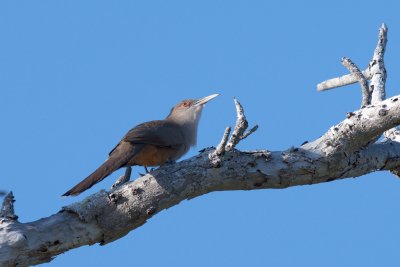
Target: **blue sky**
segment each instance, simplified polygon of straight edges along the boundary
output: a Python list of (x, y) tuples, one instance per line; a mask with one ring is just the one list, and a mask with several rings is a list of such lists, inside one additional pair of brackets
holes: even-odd
[[(226, 126), (235, 123), (235, 112), (232, 97), (237, 97), (243, 104), (250, 123), (259, 123), (260, 129), (239, 145), (239, 149), (284, 150), (320, 136), (331, 126), (344, 119), (346, 113), (360, 107), (360, 87), (356, 85), (321, 93), (316, 92), (316, 84), (326, 79), (347, 73), (340, 63), (340, 57), (348, 56), (362, 68), (366, 67), (376, 44), (379, 25), (384, 22), (389, 26), (389, 39), (385, 61), (388, 72), (387, 91), (388, 96), (399, 94), (400, 21), (398, 17), (399, 5), (392, 1), (365, 1), (357, 3), (340, 1), (155, 1), (1, 1), (0, 6), (0, 115), (2, 126), (0, 142), (2, 167), (0, 189), (13, 190), (16, 197), (16, 211), (22, 222), (35, 220), (56, 212), (63, 206), (110, 186), (121, 172), (116, 173), (77, 198), (60, 198), (61, 194), (96, 168), (128, 129), (143, 121), (164, 118), (175, 103), (184, 98), (198, 98), (215, 92), (222, 95), (207, 105), (200, 124), (198, 146), (185, 157), (193, 156), (201, 149), (218, 143)], [(400, 200), (400, 181), (390, 174), (380, 172), (358, 178), (317, 185), (275, 190), (216, 192), (188, 201), (162, 212), (124, 238), (103, 247), (97, 245), (75, 249), (57, 257), (49, 266), (107, 266), (111, 264), (127, 266), (399, 266), (400, 218), (398, 207)], [(144, 171), (136, 166), (134, 174)]]

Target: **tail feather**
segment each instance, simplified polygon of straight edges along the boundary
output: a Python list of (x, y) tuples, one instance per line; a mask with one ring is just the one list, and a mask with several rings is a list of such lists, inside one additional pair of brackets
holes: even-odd
[(110, 174), (121, 167), (120, 164), (116, 164), (115, 160), (108, 159), (107, 161), (102, 164), (102, 165), (86, 178), (80, 182), (64, 194), (63, 195), (63, 196), (67, 196), (72, 195), (72, 196), (77, 195), (93, 186), (95, 184), (99, 182), (109, 175)]
[(129, 144), (122, 144), (117, 147), (106, 161), (102, 165), (86, 178), (80, 182), (68, 191), (61, 196), (74, 196), (78, 195), (91, 187), (102, 180), (113, 172), (122, 167), (138, 152), (139, 147), (137, 146), (132, 147), (129, 143), (130, 148), (125, 146)]

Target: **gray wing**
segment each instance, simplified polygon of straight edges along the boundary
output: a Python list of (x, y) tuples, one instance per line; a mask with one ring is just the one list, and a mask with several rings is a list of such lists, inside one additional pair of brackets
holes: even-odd
[[(181, 128), (177, 124), (163, 120), (156, 120), (140, 124), (128, 131), (126, 135), (122, 138), (121, 142), (128, 142), (134, 144), (149, 144), (162, 147), (173, 147), (178, 146), (184, 144), (184, 137)], [(115, 148), (109, 153), (111, 154)]]

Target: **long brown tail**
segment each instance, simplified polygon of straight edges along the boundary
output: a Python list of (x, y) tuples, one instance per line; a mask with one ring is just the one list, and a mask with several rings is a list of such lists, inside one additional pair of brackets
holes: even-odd
[(102, 165), (86, 178), (61, 196), (74, 196), (78, 195), (91, 187), (102, 180), (113, 172), (122, 167), (137, 153), (141, 150), (141, 146), (134, 145), (127, 143), (120, 143), (113, 151), (110, 156)]

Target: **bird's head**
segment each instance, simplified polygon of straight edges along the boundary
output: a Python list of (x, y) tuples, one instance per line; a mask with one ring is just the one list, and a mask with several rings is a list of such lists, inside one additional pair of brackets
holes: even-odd
[(167, 117), (167, 120), (172, 120), (176, 122), (181, 124), (192, 123), (197, 123), (201, 115), (201, 112), (207, 102), (218, 96), (220, 94), (214, 94), (207, 96), (200, 99), (188, 99), (182, 101), (172, 108), (170, 113)]

